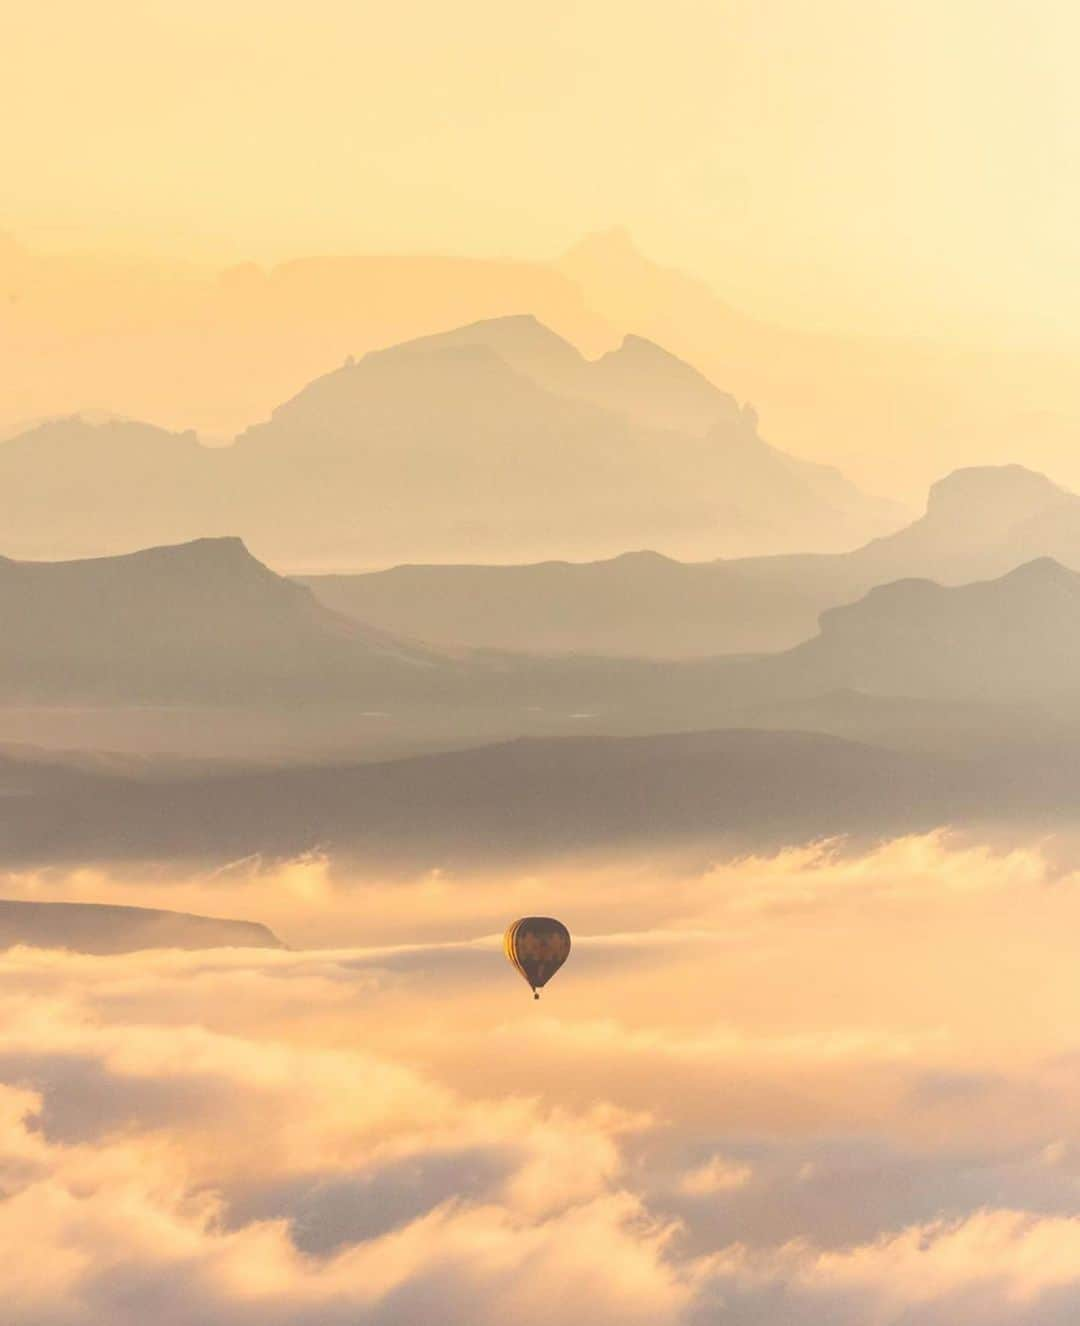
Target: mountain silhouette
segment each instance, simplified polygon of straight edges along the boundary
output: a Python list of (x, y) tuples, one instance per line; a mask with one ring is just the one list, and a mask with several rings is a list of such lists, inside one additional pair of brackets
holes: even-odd
[(93, 404), (129, 417), (153, 420), (179, 431), (192, 427), (213, 440), (228, 440), (342, 358), (479, 319), (531, 310), (547, 324), (597, 352), (615, 342), (618, 333), (587, 305), (573, 280), (544, 263), (443, 256), (354, 255), (298, 257), (267, 268), (246, 261), (220, 271), (102, 257), (39, 254), (15, 247), (0, 252), (0, 294), (5, 295), (5, 393), (0, 405), (0, 436), (9, 435), (18, 421), (74, 414)]
[(1025, 561), (1046, 555), (1080, 562), (1080, 497), (1058, 486), (1045, 476), (1019, 465), (981, 466), (957, 470), (931, 486), (924, 516), (901, 530), (874, 541), (853, 556), (870, 573), (896, 577), (901, 566), (907, 576), (923, 575), (956, 583), (969, 578), (997, 576)]
[(397, 548), (438, 550), (438, 561), (464, 548), (486, 550), (499, 561), (523, 548), (623, 547), (642, 540), (668, 548), (739, 549), (850, 546), (868, 531), (894, 523), (892, 508), (861, 495), (838, 475), (787, 457), (760, 439), (753, 410), (741, 409), (686, 364), (639, 340), (593, 363), (528, 317), (482, 323), (370, 354), (315, 381), (240, 438), (225, 463), (242, 472), (245, 493), (260, 488), (267, 502), (288, 490), (292, 501), (318, 511), (322, 538), (356, 560), (386, 559)]
[[(1080, 716), (1080, 576), (1048, 558), (1027, 564), (998, 579), (953, 588), (914, 578), (891, 582), (822, 615), (818, 635), (784, 652), (665, 661), (607, 656), (438, 650), (353, 620), (322, 605), (309, 589), (270, 572), (232, 538), (73, 563), (0, 562), (0, 612), (6, 625), (0, 684), (9, 738), (23, 712), (25, 739), (48, 745), (83, 743), (91, 730), (104, 748), (142, 721), (144, 730), (171, 731), (173, 740), (135, 746), (193, 755), (279, 751), (283, 757), (356, 759), (429, 751), (522, 735), (635, 734), (740, 726), (775, 730), (794, 726), (875, 740), (896, 748), (969, 751), (987, 744), (978, 733), (1013, 746), (1047, 736), (1046, 715), (1073, 731)], [(39, 782), (105, 773), (144, 778), (137, 767), (58, 757), (29, 759), (15, 751), (18, 773), (6, 790), (22, 807)], [(655, 574), (658, 600), (670, 565), (647, 554), (628, 558), (636, 576)], [(200, 767), (165, 761), (162, 776), (198, 777)]]
[(529, 315), (482, 321), (413, 343), (416, 348), (483, 346), (500, 355), (510, 365), (555, 392), (587, 400), (648, 428), (711, 437), (737, 465), (727, 478), (745, 486), (745, 498), (780, 501), (792, 477), (832, 507), (841, 523), (833, 537), (851, 542), (854, 529), (895, 523), (899, 513), (890, 503), (868, 498), (833, 468), (792, 457), (764, 442), (757, 433), (757, 412), (715, 386), (699, 370), (647, 338), (628, 333), (619, 347), (591, 360)]
[(174, 434), (134, 422), (58, 420), (0, 444), (0, 505), (7, 551), (20, 557), (105, 555), (143, 544), (241, 532), (261, 558), (292, 569), (384, 565), (409, 556), (447, 562), (470, 552), (499, 562), (552, 554), (610, 554), (647, 542), (677, 553), (850, 546), (897, 523), (891, 506), (866, 497), (833, 471), (789, 457), (760, 438), (755, 414), (666, 352), (638, 338), (593, 362), (530, 316), (490, 320), (371, 353), (312, 381), (229, 447), (207, 448), (192, 433)]
[(790, 559), (795, 565), (782, 567), (769, 561), (685, 563), (645, 550), (587, 563), (547, 562), (521, 566), (455, 566), (407, 565), (369, 574), (316, 576), (304, 579), (322, 601), (337, 610), (396, 631), (459, 647), (467, 646), (566, 654), (576, 653), (682, 658), (785, 648), (813, 634), (821, 608), (858, 593), (859, 582), (828, 560)]
[[(799, 455), (826, 458), (870, 488), (908, 497), (925, 487), (929, 465), (944, 469), (986, 460), (1000, 462), (1016, 456), (1018, 437), (1031, 464), (1070, 476), (1077, 424), (1074, 355), (1024, 349), (972, 350), (921, 340), (828, 334), (748, 315), (706, 282), (648, 259), (623, 231), (589, 236), (553, 262), (413, 255), (302, 256), (270, 267), (244, 261), (224, 270), (95, 256), (38, 254), (9, 241), (0, 254), (0, 294), (5, 295), (5, 393), (0, 405), (0, 437), (9, 436), (20, 421), (68, 415), (92, 405), (220, 442), (230, 439), (342, 358), (468, 323), (528, 311), (594, 356), (632, 332), (665, 347), (757, 405), (770, 435)], [(65, 555), (115, 550), (121, 545), (65, 547)], [(163, 529), (147, 532), (141, 543), (174, 536)]]
[(135, 421), (106, 419), (101, 422), (78, 416), (43, 423), (0, 444), (0, 518), (6, 533), (4, 548), (23, 557), (85, 557), (132, 547), (189, 539), (212, 531), (229, 506), (229, 496), (216, 485), (211, 456), (192, 432), (178, 434)]
[(583, 237), (553, 264), (613, 326), (636, 331), (697, 364), (710, 377), (738, 385), (739, 393), (757, 403), (775, 435), (800, 454), (826, 456), (859, 482), (906, 499), (926, 485), (929, 466), (952, 469), (985, 462), (1003, 463), (1015, 457), (1021, 438), (1026, 458), (1072, 476), (1078, 415), (1072, 383), (1076, 375), (1075, 355), (1050, 350), (969, 347), (928, 339), (819, 331), (751, 315), (707, 282), (645, 256), (625, 229), (617, 227)]
[(623, 738), (585, 737), (519, 741), (378, 763), (337, 762), (318, 766), (217, 773), (171, 781), (37, 767), (34, 796), (0, 797), (0, 859), (10, 865), (41, 860), (162, 859), (234, 860), (251, 853), (290, 856), (316, 847), (349, 857), (412, 869), (496, 860), (505, 856), (546, 857), (574, 851), (682, 843), (762, 845), (836, 834), (932, 827), (946, 807), (969, 815), (985, 794), (981, 772), (929, 756), (885, 750), (808, 733), (719, 731)]
[(306, 588), (277, 576), (253, 558), (239, 539), (226, 538), (148, 549), (124, 556), (68, 562), (34, 563), (0, 559), (0, 618), (4, 623), (4, 648), (0, 658), (0, 688), (8, 702), (168, 699), (195, 698), (246, 703), (262, 698), (317, 694), (321, 686), (356, 690), (382, 682), (407, 684), (442, 663), (433, 652), (400, 643), (338, 615), (321, 605)]
[(494, 352), (513, 368), (559, 394), (570, 395), (611, 409), (652, 427), (703, 434), (722, 421), (737, 423), (742, 410), (734, 397), (714, 386), (700, 372), (650, 340), (627, 334), (620, 346), (590, 361), (578, 349), (529, 314), (484, 320), (409, 343), (417, 350), (482, 346)]
[(999, 576), (1026, 560), (1049, 555), (1080, 569), (1080, 498), (1020, 465), (959, 470), (931, 487), (925, 515), (903, 529), (847, 554), (750, 558), (687, 564), (646, 551), (590, 563), (550, 562), (518, 567), (409, 565), (364, 575), (315, 577), (306, 580), (326, 604), (389, 630), (457, 646), (666, 657), (688, 657), (781, 650), (814, 636), (821, 611), (861, 597), (876, 584), (915, 576), (951, 583)]
[[(374, 763), (347, 761), (271, 769), (221, 771), (171, 780), (38, 767), (32, 795), (0, 797), (0, 860), (11, 867), (42, 862), (139, 860), (220, 863), (251, 855), (290, 858), (314, 848), (330, 852), (337, 861), (406, 872), (598, 853), (608, 865), (614, 852), (688, 848), (701, 855), (773, 848), (845, 834), (857, 843), (941, 826), (1048, 828), (1072, 823), (1080, 774), (1080, 746), (1035, 747), (1016, 741), (1005, 752), (936, 754), (893, 749), (811, 732), (722, 730), (625, 737), (587, 736), (524, 740)], [(18, 764), (9, 761), (4, 776), (17, 778)]]
[(950, 588), (922, 579), (903, 580), (877, 587), (858, 602), (824, 612), (819, 636), (783, 657), (790, 669), (870, 693), (958, 700), (981, 699), (1043, 703), (1064, 700), (1080, 703), (1080, 576), (1050, 558), (1042, 558), (1020, 566), (999, 579)]
[(94, 954), (116, 954), (159, 948), (195, 950), (228, 947), (282, 948), (279, 940), (265, 925), (239, 920), (229, 920), (149, 908), (89, 903), (48, 903), (0, 899), (0, 949), (21, 945)]

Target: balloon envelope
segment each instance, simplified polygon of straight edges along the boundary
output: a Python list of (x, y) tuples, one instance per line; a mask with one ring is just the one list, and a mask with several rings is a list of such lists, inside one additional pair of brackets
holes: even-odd
[(506, 956), (532, 988), (535, 997), (539, 998), (538, 992), (564, 963), (570, 952), (571, 942), (568, 930), (559, 920), (546, 917), (525, 917), (512, 923), (504, 934), (504, 948)]

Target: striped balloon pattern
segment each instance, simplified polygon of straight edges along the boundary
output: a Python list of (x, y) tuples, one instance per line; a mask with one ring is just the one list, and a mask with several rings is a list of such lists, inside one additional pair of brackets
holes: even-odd
[(513, 921), (504, 934), (504, 948), (506, 956), (533, 990), (534, 998), (539, 998), (539, 992), (565, 962), (570, 953), (571, 941), (569, 932), (562, 922), (550, 917), (526, 917)]

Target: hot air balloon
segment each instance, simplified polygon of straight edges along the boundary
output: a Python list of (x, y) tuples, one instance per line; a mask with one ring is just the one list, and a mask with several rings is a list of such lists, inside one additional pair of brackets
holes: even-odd
[(546, 917), (526, 917), (513, 922), (506, 931), (504, 937), (504, 948), (506, 956), (533, 990), (535, 1000), (539, 998), (539, 991), (567, 960), (571, 946), (570, 935), (566, 927), (558, 920)]

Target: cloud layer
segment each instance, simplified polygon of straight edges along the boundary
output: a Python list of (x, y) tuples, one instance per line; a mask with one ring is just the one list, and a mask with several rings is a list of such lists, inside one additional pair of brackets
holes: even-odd
[[(327, 862), (304, 862), (270, 876), (172, 882), (180, 906), (221, 888), (221, 908), (272, 921), (286, 937), (334, 926), (351, 947), (300, 951), (155, 952), (103, 959), (21, 949), (0, 955), (0, 1245), (20, 1252), (0, 1261), (5, 1323), (27, 1326), (364, 1323), (765, 1323), (1066, 1323), (1080, 1310), (1080, 977), (1075, 961), (1080, 882), (1032, 849), (997, 852), (934, 837), (894, 842), (860, 858), (821, 848), (693, 870), (643, 863), (523, 879), (427, 880), (395, 885), (337, 878)], [(538, 1006), (497, 950), (495, 919), (520, 910), (558, 911), (575, 931), (575, 951)], [(161, 900), (166, 885), (88, 874), (12, 880), (28, 896), (75, 896), (92, 887), (118, 901)], [(412, 908), (419, 943), (403, 945)]]

